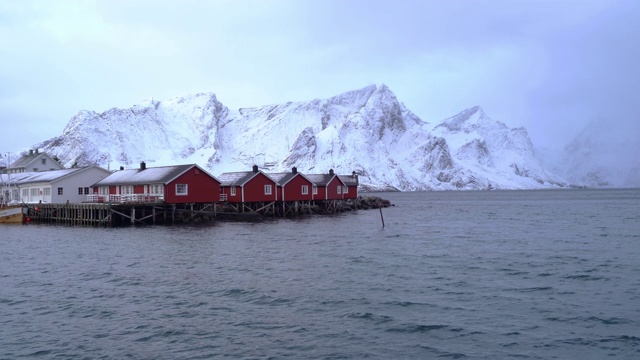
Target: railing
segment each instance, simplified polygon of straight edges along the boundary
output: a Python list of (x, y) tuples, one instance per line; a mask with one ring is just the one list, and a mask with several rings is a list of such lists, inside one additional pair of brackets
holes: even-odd
[(124, 203), (155, 203), (164, 201), (164, 194), (130, 194), (110, 195), (106, 195), (92, 194), (87, 196), (87, 202), (101, 202)]
[(228, 194), (220, 194), (220, 201), (224, 202), (228, 201)]

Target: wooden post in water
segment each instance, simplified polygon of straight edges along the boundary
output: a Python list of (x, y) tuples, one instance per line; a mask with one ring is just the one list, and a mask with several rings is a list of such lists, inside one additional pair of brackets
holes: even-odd
[(385, 227), (383, 215), (382, 211), (382, 207), (380, 207), (379, 209), (380, 211), (380, 213), (382, 224), (383, 229)]

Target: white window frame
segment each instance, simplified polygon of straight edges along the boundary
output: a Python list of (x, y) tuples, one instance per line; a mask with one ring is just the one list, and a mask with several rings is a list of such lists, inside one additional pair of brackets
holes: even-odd
[(308, 185), (302, 185), (301, 188), (301, 194), (304, 195), (308, 195), (309, 191), (308, 190)]
[(341, 194), (342, 192), (342, 187), (343, 186), (339, 185), (337, 187), (337, 194)]
[(343, 194), (348, 194), (349, 190), (348, 192), (349, 187), (348, 186), (344, 186), (343, 189)]
[(264, 194), (266, 195), (270, 195), (274, 194), (272, 192), (272, 186), (271, 184), (267, 184), (265, 185), (264, 186)]
[(230, 189), (230, 195), (232, 196), (236, 196), (236, 187), (234, 186), (233, 185)]
[(160, 184), (151, 184), (153, 185), (149, 185), (149, 194), (156, 195), (163, 195), (164, 187)]
[(120, 190), (120, 194), (123, 195), (133, 194), (134, 193), (134, 189), (133, 185), (123, 185)]
[(318, 189), (317, 185), (313, 185), (312, 187), (313, 195), (317, 195), (318, 193)]
[[(188, 194), (188, 184), (176, 184), (175, 187), (176, 196), (187, 196)], [(181, 189), (183, 186), (183, 190)]]
[(50, 196), (51, 194), (51, 188), (49, 187), (45, 187), (43, 192), (45, 196)]

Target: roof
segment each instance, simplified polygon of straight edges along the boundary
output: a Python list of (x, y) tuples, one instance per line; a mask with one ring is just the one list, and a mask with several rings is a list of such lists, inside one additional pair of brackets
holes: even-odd
[(325, 186), (337, 175), (333, 174), (308, 174), (305, 176), (315, 184), (315, 185), (320, 186)]
[(102, 180), (94, 184), (93, 186), (135, 185), (140, 184), (167, 184), (190, 169), (196, 167), (214, 179), (219, 180), (195, 164), (186, 164), (184, 165), (180, 165), (156, 167), (148, 167), (143, 170), (139, 169), (129, 169), (116, 171)]
[(9, 169), (24, 168), (39, 158), (44, 156), (51, 160), (55, 162), (61, 167), (63, 167), (58, 163), (46, 153), (34, 152), (31, 151), (27, 154), (23, 155), (15, 161), (8, 167)]
[(302, 173), (296, 172), (297, 173), (289, 172), (287, 173), (269, 173), (268, 176), (272, 178), (279, 186), (283, 186), (285, 185), (290, 181), (297, 176), (301, 176), (307, 180), (312, 183), (314, 183), (309, 177)]
[(270, 173), (268, 174), (279, 186), (283, 186), (297, 175), (297, 173)]
[(338, 175), (338, 176), (346, 186), (358, 186), (359, 184), (358, 176), (356, 175)]
[(261, 171), (256, 172), (250, 171), (243, 172), (229, 172), (221, 174), (219, 178), (223, 186), (242, 186), (258, 174), (262, 174), (277, 183), (277, 181), (273, 179), (270, 175), (265, 173)]
[[(4, 174), (0, 175), (3, 183), (9, 182), (12, 184), (20, 185), (34, 183), (48, 183), (57, 181), (90, 168), (99, 167), (95, 166), (88, 167), (84, 167), (56, 170), (37, 172), (26, 172), (11, 174)], [(102, 169), (106, 172), (108, 171), (101, 168)]]

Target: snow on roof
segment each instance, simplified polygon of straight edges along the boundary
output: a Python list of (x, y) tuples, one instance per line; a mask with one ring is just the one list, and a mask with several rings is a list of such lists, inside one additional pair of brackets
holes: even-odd
[(15, 184), (19, 185), (24, 184), (42, 182), (51, 182), (55, 181), (72, 174), (83, 170), (89, 167), (81, 167), (79, 168), (74, 168), (58, 170), (54, 170), (38, 172), (26, 172), (10, 174), (2, 174), (1, 177), (3, 183), (8, 183)]
[(326, 186), (332, 179), (335, 175), (325, 174), (306, 174), (305, 176), (315, 184), (321, 186)]
[(193, 164), (189, 164), (185, 165), (181, 165), (157, 167), (151, 167), (143, 170), (139, 169), (129, 169), (117, 171), (108, 176), (104, 179), (93, 185), (96, 186), (126, 185), (143, 184), (158, 184), (156, 183), (166, 184), (192, 167), (196, 165)]
[(292, 179), (294, 177), (298, 174), (296, 173), (268, 173), (270, 174), (266, 174), (275, 181), (278, 185), (282, 186)]
[(224, 173), (219, 176), (219, 180), (223, 186), (238, 186), (242, 185), (252, 178), (256, 173), (249, 171), (243, 172), (230, 172)]
[(357, 176), (351, 175), (338, 175), (338, 176), (343, 183), (348, 186), (357, 186), (359, 185), (359, 181)]

